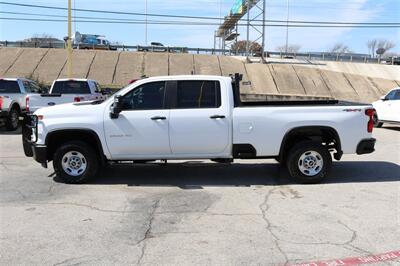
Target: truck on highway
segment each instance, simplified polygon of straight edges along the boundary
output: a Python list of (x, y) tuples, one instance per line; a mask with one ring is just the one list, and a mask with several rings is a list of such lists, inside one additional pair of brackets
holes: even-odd
[(58, 79), (53, 82), (51, 87), (48, 93), (39, 94), (26, 96), (25, 103), (26, 101), (26, 111), (32, 113), (41, 108), (46, 107), (67, 103), (74, 102), (81, 102), (85, 101), (102, 100), (106, 97), (102, 94), (100, 86), (97, 81), (89, 79)]
[(83, 49), (104, 50), (117, 50), (116, 46), (110, 43), (103, 35), (89, 34), (82, 34), (78, 32), (76, 32), (72, 38), (72, 42), (74, 50), (75, 49)]
[(23, 139), (23, 143), (26, 156), (32, 157), (46, 168), (48, 162), (52, 161), (56, 175), (66, 183), (82, 183), (95, 176), (100, 167), (110, 162), (116, 163), (130, 161), (208, 159), (222, 163), (228, 163), (236, 159), (258, 159), (273, 158), (287, 167), (290, 176), (302, 183), (314, 183), (323, 180), (331, 170), (332, 156), (339, 161), (343, 154), (366, 154), (374, 151), (375, 140), (372, 136), (374, 111), (371, 105), (328, 100), (284, 102), (280, 101), (254, 102), (242, 102), (240, 98), (240, 75), (235, 73), (234, 77), (206, 76), (198, 75), (154, 77), (140, 80), (121, 90), (107, 100), (62, 105), (40, 109), (26, 119), (26, 129)]
[(42, 90), (37, 83), (31, 80), (23, 78), (0, 78), (0, 124), (5, 124), (7, 130), (13, 131), (17, 129), (19, 125), (19, 118), (20, 114), (24, 112), (26, 107), (26, 97), (32, 95), (42, 92)]

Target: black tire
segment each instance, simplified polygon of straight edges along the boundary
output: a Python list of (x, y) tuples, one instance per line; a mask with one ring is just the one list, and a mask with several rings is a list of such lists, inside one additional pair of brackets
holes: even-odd
[(379, 122), (378, 116), (376, 112), (375, 111), (373, 118), (374, 123), (374, 127), (379, 128), (380, 128), (384, 125), (383, 124), (382, 122)]
[(18, 109), (14, 107), (10, 110), (10, 111), (7, 117), (6, 122), (6, 129), (9, 131), (14, 131), (18, 129), (19, 125), (19, 115), (20, 113)]
[[(53, 166), (56, 174), (59, 179), (63, 182), (71, 184), (80, 184), (86, 182), (90, 179), (94, 177), (97, 173), (99, 166), (99, 162), (98, 157), (96, 153), (92, 147), (83, 142), (77, 141), (72, 141), (64, 144), (57, 149), (54, 155), (53, 160)], [(78, 156), (82, 155), (81, 160), (81, 165), (85, 164), (86, 166), (84, 170), (80, 169), (76, 170), (70, 167), (65, 170), (63, 166), (63, 158), (65, 163), (69, 162), (75, 158), (80, 157)], [(68, 154), (72, 154), (72, 156), (68, 158)], [(80, 172), (78, 171), (83, 170)]]
[[(322, 145), (318, 142), (312, 141), (304, 141), (297, 144), (293, 147), (290, 150), (286, 160), (286, 166), (289, 173), (291, 177), (299, 183), (307, 184), (318, 183), (322, 181), (329, 173), (331, 169), (332, 163), (332, 158), (330, 153), (327, 148)], [(317, 167), (313, 169), (307, 170), (304, 165), (309, 166), (305, 162), (306, 159), (303, 160), (304, 157), (312, 159), (312, 164), (317, 165)], [(308, 172), (307, 175), (301, 171)], [(312, 175), (314, 171), (317, 174)], [(322, 162), (322, 166), (318, 165)]]

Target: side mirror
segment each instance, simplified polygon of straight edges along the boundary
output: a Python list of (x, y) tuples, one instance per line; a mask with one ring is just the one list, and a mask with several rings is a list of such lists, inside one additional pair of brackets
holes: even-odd
[(386, 101), (387, 100), (386, 96), (382, 96), (380, 99), (383, 101)]
[(122, 105), (121, 98), (123, 98), (119, 95), (118, 95), (114, 97), (114, 102), (111, 108), (110, 114), (110, 118), (113, 119), (117, 119), (119, 116), (119, 114), (122, 110)]

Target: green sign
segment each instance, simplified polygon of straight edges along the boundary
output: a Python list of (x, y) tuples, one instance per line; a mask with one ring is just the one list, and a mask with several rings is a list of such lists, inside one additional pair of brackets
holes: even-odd
[(245, 0), (235, 0), (233, 7), (231, 9), (231, 13), (232, 15), (243, 14), (243, 7), (245, 4)]

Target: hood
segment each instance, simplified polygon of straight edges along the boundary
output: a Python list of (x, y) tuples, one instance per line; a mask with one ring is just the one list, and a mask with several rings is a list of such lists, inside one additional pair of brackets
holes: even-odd
[(104, 109), (104, 104), (95, 104), (92, 102), (81, 102), (79, 103), (69, 103), (63, 104), (47, 107), (41, 108), (33, 113), (36, 115), (41, 115), (48, 118), (58, 118), (77, 117), (91, 116), (92, 114), (97, 115)]

